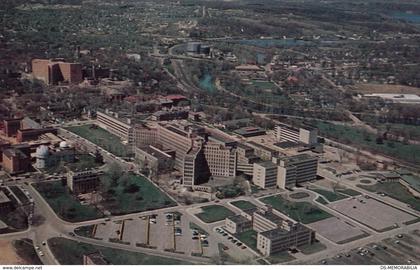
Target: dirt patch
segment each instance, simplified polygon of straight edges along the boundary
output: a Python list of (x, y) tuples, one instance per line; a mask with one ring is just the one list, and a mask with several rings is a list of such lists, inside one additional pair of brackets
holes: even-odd
[(355, 91), (360, 92), (364, 94), (382, 93), (397, 94), (420, 94), (420, 88), (412, 87), (401, 85), (392, 85), (372, 84), (360, 84), (353, 86), (349, 87), (349, 89)]
[(27, 264), (27, 262), (19, 256), (16, 252), (14, 247), (13, 246), (12, 241), (2, 240), (0, 240), (0, 265), (18, 265)]

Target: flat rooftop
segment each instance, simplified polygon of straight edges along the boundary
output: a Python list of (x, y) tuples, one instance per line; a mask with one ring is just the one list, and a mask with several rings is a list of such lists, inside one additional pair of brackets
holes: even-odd
[(279, 216), (275, 214), (270, 211), (258, 211), (254, 213), (256, 213), (261, 216), (268, 220), (269, 220), (274, 223), (279, 224), (286, 220), (284, 219)]

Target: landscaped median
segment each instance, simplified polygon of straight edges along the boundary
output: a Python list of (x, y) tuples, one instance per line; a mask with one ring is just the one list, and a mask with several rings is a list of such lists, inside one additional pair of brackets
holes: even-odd
[(296, 221), (306, 224), (321, 220), (327, 218), (331, 217), (332, 215), (328, 213), (311, 203), (307, 202), (293, 202), (289, 201), (278, 195), (274, 195), (276, 196), (271, 196), (260, 199), (260, 201), (266, 204), (270, 205), (275, 209), (283, 213), (291, 218)]

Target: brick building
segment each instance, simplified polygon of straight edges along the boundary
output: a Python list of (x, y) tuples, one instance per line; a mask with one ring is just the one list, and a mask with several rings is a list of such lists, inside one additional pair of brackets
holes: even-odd
[(34, 77), (45, 82), (47, 84), (56, 84), (60, 82), (65, 82), (71, 84), (77, 84), (83, 81), (82, 68), (81, 64), (77, 63), (69, 63), (65, 62), (61, 59), (32, 59), (32, 72)]

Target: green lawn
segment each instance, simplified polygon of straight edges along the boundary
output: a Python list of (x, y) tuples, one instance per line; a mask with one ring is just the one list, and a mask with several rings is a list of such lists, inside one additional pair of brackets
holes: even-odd
[(176, 206), (177, 204), (165, 194), (156, 187), (148, 180), (141, 176), (127, 173), (122, 176), (115, 184), (108, 175), (102, 175), (101, 180), (102, 185), (101, 190), (105, 201), (101, 203), (113, 214), (117, 215), (156, 209), (167, 207)]
[(329, 203), (324, 199), (321, 197), (319, 197), (315, 200), (318, 202), (325, 205)]
[(273, 208), (287, 215), (296, 221), (306, 224), (325, 219), (331, 217), (331, 215), (314, 205), (310, 203), (306, 202), (291, 202), (285, 199), (280, 196), (269, 196), (271, 197), (266, 197), (260, 200), (264, 203), (268, 204), (273, 206)]
[(55, 181), (53, 182), (46, 182), (33, 184), (33, 185), (55, 212), (58, 216), (67, 221), (72, 222), (76, 222), (90, 220), (102, 217), (104, 215), (93, 206), (81, 205), (79, 201), (75, 197), (71, 195), (69, 191), (66, 187), (62, 185), (61, 181)]
[(289, 195), (291, 197), (289, 198), (296, 199), (301, 199), (306, 198), (310, 196), (308, 193), (304, 192), (296, 192), (298, 193), (294, 193)]
[(66, 127), (66, 129), (90, 141), (117, 156), (121, 156), (123, 157), (128, 155), (127, 148), (122, 142), (120, 138), (103, 129), (99, 127), (93, 128), (93, 125), (83, 125), (81, 126)]
[(243, 210), (253, 209), (257, 207), (257, 206), (252, 203), (248, 201), (243, 200), (239, 200), (237, 201), (231, 202), (231, 204), (240, 209)]
[(205, 206), (201, 207), (202, 211), (201, 213), (195, 215), (205, 223), (210, 223), (223, 220), (227, 217), (235, 215), (235, 213), (225, 207), (217, 205), (208, 205), (210, 206)]
[(380, 153), (410, 162), (420, 162), (420, 145), (412, 145), (394, 141), (386, 141), (382, 144), (376, 144), (376, 135), (365, 132), (362, 130), (357, 128), (341, 125), (337, 125), (325, 122), (316, 122), (315, 124), (318, 128), (321, 135), (326, 137), (333, 138), (343, 143), (362, 146), (364, 149), (376, 151)]
[(251, 229), (251, 230), (246, 231), (241, 233), (236, 234), (235, 237), (245, 244), (249, 247), (257, 251), (257, 232)]
[(349, 197), (346, 196), (335, 192), (322, 189), (312, 188), (309, 189), (323, 196), (329, 201), (331, 202), (341, 200)]
[(309, 255), (307, 254), (312, 254), (326, 249), (326, 246), (319, 242), (316, 242), (312, 244), (308, 244), (303, 246), (298, 247), (299, 250), (304, 254)]
[(286, 251), (282, 251), (284, 252), (280, 252), (273, 254), (272, 254), (266, 259), (272, 264), (278, 264), (294, 260), (295, 258), (295, 257), (291, 255)]
[(119, 249), (110, 248), (78, 242), (63, 238), (53, 238), (48, 240), (48, 243), (55, 257), (62, 265), (79, 265), (83, 264), (83, 255), (94, 252), (100, 251), (103, 256), (113, 265), (175, 265), (192, 264), (189, 262), (163, 257), (149, 255), (138, 252), (132, 252)]
[(23, 238), (25, 239), (21, 239), (13, 241), (13, 246), (15, 249), (18, 256), (25, 260), (28, 264), (35, 265), (41, 265), (43, 264), (38, 255), (34, 247), (34, 243), (31, 239)]
[(356, 185), (361, 188), (362, 188), (371, 192), (382, 192), (393, 198), (410, 205), (415, 209), (420, 212), (420, 199), (413, 196), (404, 186), (397, 182), (387, 182), (385, 183), (377, 183), (374, 185)]
[(203, 229), (203, 228), (192, 222), (189, 223), (189, 228), (193, 230), (197, 230), (200, 234), (203, 234), (208, 235), (208, 232)]
[(93, 233), (94, 227), (96, 225), (89, 225), (85, 226), (77, 227), (74, 231), (74, 233), (80, 236), (85, 237), (91, 238), (93, 237)]
[(352, 196), (356, 196), (361, 195), (361, 193), (355, 190), (346, 188), (338, 188), (335, 190), (339, 193), (342, 193), (346, 195)]
[(96, 168), (104, 164), (95, 162), (95, 157), (89, 154), (77, 154), (76, 157), (76, 162), (72, 163), (60, 164), (54, 167), (46, 168), (45, 171), (49, 173), (60, 173), (68, 171), (65, 167), (71, 168), (69, 169), (73, 170), (80, 170)]

